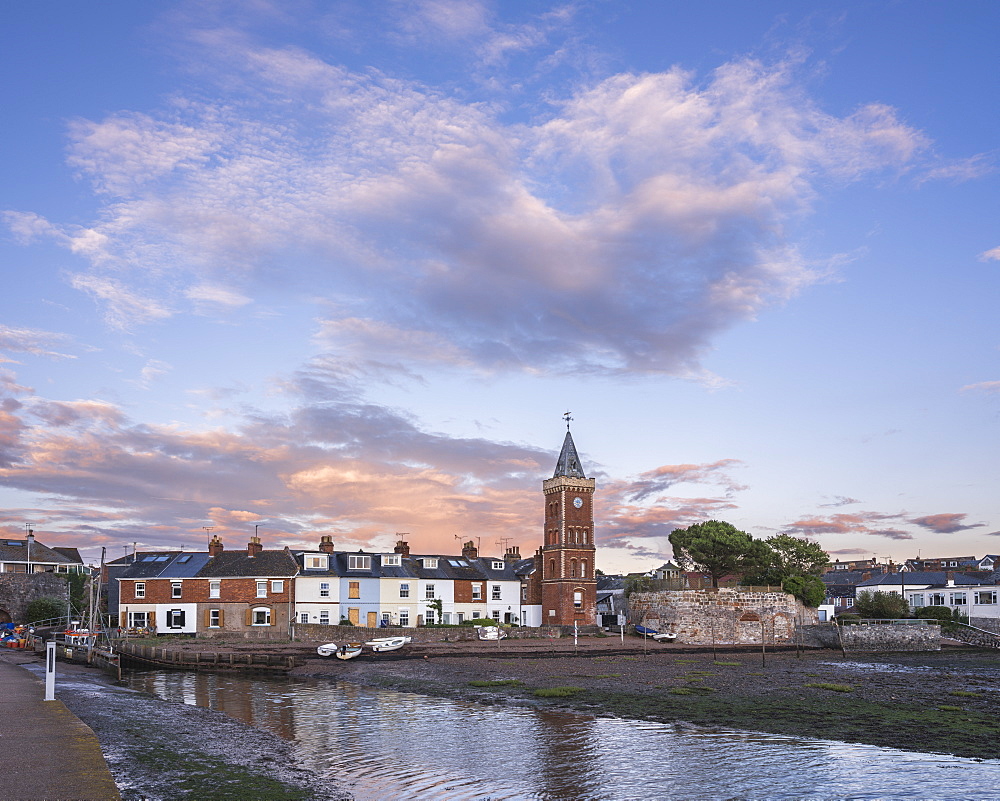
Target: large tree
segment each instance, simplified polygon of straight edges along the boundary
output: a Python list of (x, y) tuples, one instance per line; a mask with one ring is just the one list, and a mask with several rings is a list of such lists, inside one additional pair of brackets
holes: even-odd
[(682, 529), (676, 529), (669, 536), (675, 558), (684, 568), (702, 571), (711, 575), (713, 587), (718, 587), (719, 579), (729, 574), (742, 574), (748, 570), (758, 568), (763, 551), (759, 541), (754, 541), (750, 534), (739, 530), (729, 523), (711, 520)]
[(829, 556), (818, 544), (785, 534), (779, 534), (768, 538), (762, 543), (767, 549), (760, 566), (745, 577), (745, 583), (764, 585), (781, 585), (788, 579), (792, 577), (818, 576), (822, 574), (825, 566), (829, 560)]

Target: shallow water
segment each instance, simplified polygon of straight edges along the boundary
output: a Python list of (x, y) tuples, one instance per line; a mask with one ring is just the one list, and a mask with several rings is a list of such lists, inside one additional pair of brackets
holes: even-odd
[(127, 673), (127, 685), (163, 698), (210, 708), (295, 741), (306, 764), (359, 799), (691, 799), (767, 798), (772, 799), (1000, 799), (1000, 760), (980, 761), (844, 743), (754, 733), (685, 731), (671, 725), (515, 708), (502, 708), (370, 688), (343, 682), (303, 679), (269, 679), (209, 674), (152, 671)]

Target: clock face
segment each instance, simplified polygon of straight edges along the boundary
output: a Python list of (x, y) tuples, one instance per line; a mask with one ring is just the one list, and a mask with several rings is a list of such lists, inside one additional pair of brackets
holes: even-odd
[(578, 509), (582, 507), (583, 505), (583, 499), (580, 497), (576, 497), (573, 501), (573, 505)]

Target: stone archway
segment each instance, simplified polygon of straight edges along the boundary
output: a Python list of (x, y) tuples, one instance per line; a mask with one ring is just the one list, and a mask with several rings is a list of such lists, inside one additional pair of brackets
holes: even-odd
[(0, 624), (12, 623), (13, 621), (11, 616), (9, 612), (5, 609), (0, 608)]

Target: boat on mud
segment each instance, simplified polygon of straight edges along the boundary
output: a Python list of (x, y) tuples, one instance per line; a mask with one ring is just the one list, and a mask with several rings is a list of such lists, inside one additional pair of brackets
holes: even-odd
[(397, 636), (393, 637), (379, 638), (364, 643), (365, 646), (369, 647), (376, 653), (398, 650), (410, 642), (413, 638), (406, 636)]

